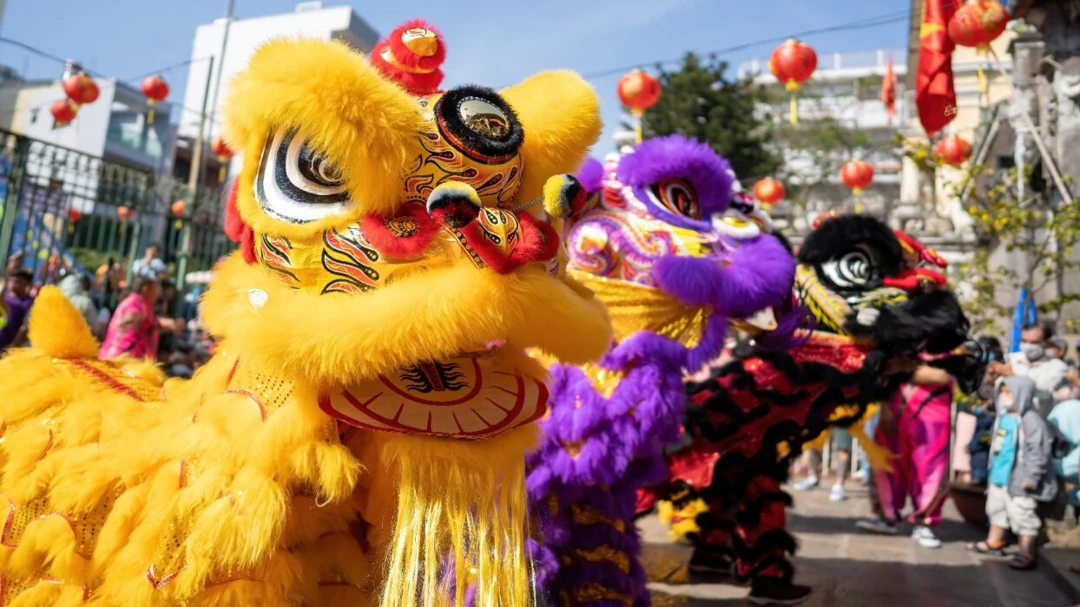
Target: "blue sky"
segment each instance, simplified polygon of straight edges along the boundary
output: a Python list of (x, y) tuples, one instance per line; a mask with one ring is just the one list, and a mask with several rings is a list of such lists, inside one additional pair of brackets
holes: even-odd
[[(509, 85), (539, 70), (567, 67), (586, 74), (680, 57), (687, 49), (704, 53), (753, 41), (885, 15), (900, 15), (911, 5), (905, 0), (616, 0), (396, 0), (392, 2), (352, 2), (353, 9), (383, 35), (408, 18), (420, 16), (441, 28), (447, 40), (446, 85), (470, 82), (497, 87)], [(224, 15), (226, 0), (95, 0), (8, 0), (0, 35), (32, 45), (57, 56), (75, 59), (91, 69), (125, 79), (189, 59), (195, 27)], [(907, 23), (904, 19), (881, 26), (803, 37), (821, 53), (905, 48)], [(602, 100), (605, 129), (597, 154), (611, 150), (611, 131), (622, 115), (615, 89), (619, 74), (591, 78)], [(0, 43), (0, 63), (10, 65), (30, 77), (57, 77), (62, 66)], [(293, 11), (295, 0), (236, 0), (236, 17), (241, 18)], [(750, 58), (767, 58), (773, 45), (762, 45), (722, 56), (734, 67)], [(181, 97), (188, 68), (165, 73), (175, 100)], [(345, 4), (329, 0), (324, 6)]]

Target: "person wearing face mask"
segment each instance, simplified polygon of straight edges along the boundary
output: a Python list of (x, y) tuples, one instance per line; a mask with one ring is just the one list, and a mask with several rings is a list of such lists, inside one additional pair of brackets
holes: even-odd
[[(970, 483), (979, 486), (985, 486), (988, 475), (990, 451), (993, 427), (996, 420), (995, 399), (995, 387), (999, 376), (992, 368), (988, 367), (984, 379), (977, 392), (979, 404), (972, 413), (975, 417), (975, 424), (971, 435), (962, 437), (958, 435), (957, 440), (967, 440), (966, 446), (970, 459)], [(995, 337), (980, 337), (978, 341), (984, 345), (991, 363), (1002, 361), (1003, 355), (1000, 343)]]
[(1033, 324), (1025, 327), (1021, 334), (1021, 353), (1011, 355), (1009, 363), (992, 363), (991, 367), (1002, 377), (1020, 376), (1030, 378), (1035, 384), (1035, 388), (1038, 393), (1037, 405), (1045, 417), (1052, 405), (1052, 395), (1066, 377), (1068, 366), (1061, 358), (1053, 358), (1047, 354), (1047, 349), (1054, 351), (1052, 330), (1047, 325)]
[(1043, 521), (1038, 512), (1038, 504), (1055, 501), (1058, 490), (1058, 479), (1052, 461), (1055, 436), (1045, 420), (1033, 407), (1035, 384), (1030, 378), (1013, 376), (1004, 378), (997, 388), (996, 407), (999, 413), (993, 429), (986, 507), (991, 526), (986, 540), (967, 545), (968, 550), (982, 554), (1003, 555), (1006, 532), (1010, 529), (1019, 539), (1019, 551), (1008, 565), (1013, 569), (1028, 570), (1035, 568), (1038, 537)]
[(1054, 335), (1047, 340), (1047, 345), (1045, 351), (1047, 358), (1053, 359), (1064, 360), (1068, 347), (1067, 341), (1062, 337)]

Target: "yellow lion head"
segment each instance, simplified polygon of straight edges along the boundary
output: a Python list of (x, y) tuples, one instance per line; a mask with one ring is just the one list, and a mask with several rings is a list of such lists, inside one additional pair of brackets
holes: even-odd
[(566, 214), (581, 185), (566, 175), (576, 168), (599, 133), (598, 101), (590, 86), (572, 72), (544, 72), (499, 92), (471, 85), (425, 95), (412, 95), (341, 42), (281, 39), (262, 46), (231, 84), (225, 112), (226, 138), (245, 158), (235, 189), (235, 208), (247, 229), (245, 251), (224, 263), (204, 302), (207, 324), (241, 355), (263, 361), (276, 371), (305, 377), (321, 387), (364, 379), (418, 362), (483, 350), (493, 342), (510, 349), (537, 347), (567, 362), (583, 362), (601, 355), (611, 337), (604, 310), (588, 291), (565, 276), (557, 261), (558, 240), (550, 216)]

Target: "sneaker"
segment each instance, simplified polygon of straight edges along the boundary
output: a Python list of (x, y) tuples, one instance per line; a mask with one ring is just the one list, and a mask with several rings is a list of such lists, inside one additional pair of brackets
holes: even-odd
[(897, 529), (896, 525), (881, 517), (873, 517), (875, 518), (856, 521), (856, 527), (861, 530), (872, 533), (888, 535), (897, 535)]
[(753, 579), (751, 592), (747, 597), (750, 603), (757, 605), (797, 605), (808, 599), (812, 591), (809, 587), (790, 583), (779, 578), (771, 577), (759, 577)]
[(834, 484), (831, 489), (829, 497), (830, 501), (838, 502), (839, 501), (843, 501), (847, 499), (846, 493), (843, 487), (838, 484)]
[(862, 482), (868, 480), (868, 476), (866, 468), (859, 468), (856, 472), (852, 474), (851, 478), (858, 481)]
[(794, 486), (794, 491), (806, 491), (811, 489), (817, 487), (819, 483), (819, 479), (814, 476), (810, 476), (798, 482)]
[(912, 535), (912, 539), (918, 542), (923, 548), (934, 549), (940, 548), (941, 542), (935, 534), (932, 529), (926, 526), (920, 525), (915, 527)]

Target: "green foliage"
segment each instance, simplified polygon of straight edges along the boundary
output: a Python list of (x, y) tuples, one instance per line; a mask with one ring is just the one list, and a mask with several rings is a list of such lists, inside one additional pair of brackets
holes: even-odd
[(891, 138), (874, 137), (873, 133), (850, 127), (831, 116), (814, 119), (801, 119), (797, 125), (783, 124), (776, 128), (775, 139), (792, 154), (809, 161), (809, 168), (801, 164), (797, 171), (782, 169), (778, 177), (788, 185), (790, 201), (805, 207), (814, 188), (836, 179), (844, 163), (854, 158), (867, 157), (884, 151), (891, 152), (897, 147)]
[(773, 174), (779, 166), (779, 160), (767, 147), (772, 137), (771, 120), (769, 116), (760, 114), (759, 110), (768, 99), (766, 92), (749, 79), (733, 80), (726, 77), (727, 64), (711, 56), (706, 60), (692, 53), (687, 53), (680, 68), (673, 71), (660, 70), (659, 78), (663, 92), (657, 104), (647, 110), (643, 118), (643, 133), (645, 137), (678, 134), (708, 142), (716, 152), (730, 161), (737, 175), (747, 180)]
[[(1054, 210), (1036, 194), (1020, 201), (1017, 196), (1017, 180), (1031, 181), (1030, 171), (1019, 175), (1014, 168), (988, 183), (977, 185), (978, 179), (993, 176), (995, 172), (978, 165), (968, 168), (958, 186), (962, 189), (967, 182), (975, 186), (966, 201), (968, 213), (974, 221), (974, 229), (980, 245), (969, 261), (958, 268), (961, 279), (972, 287), (972, 295), (964, 306), (975, 325), (988, 328), (1013, 315), (1011, 305), (1006, 308), (999, 304), (1001, 294), (1010, 294), (1023, 287), (1028, 289), (1041, 304), (1037, 307), (1042, 314), (1058, 311), (1067, 303), (1080, 301), (1080, 294), (1067, 293), (1049, 297), (1048, 289), (1056, 280), (1058, 275), (1077, 271), (1080, 266), (1075, 254), (1076, 243), (1080, 236), (1080, 200), (1074, 200)], [(1022, 260), (1022, 267), (1014, 269), (991, 265), (988, 250), (995, 245), (1002, 245), (1006, 253), (1012, 253)]]

